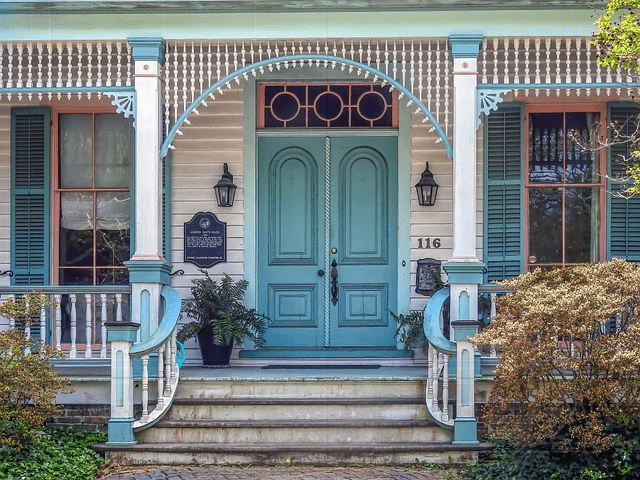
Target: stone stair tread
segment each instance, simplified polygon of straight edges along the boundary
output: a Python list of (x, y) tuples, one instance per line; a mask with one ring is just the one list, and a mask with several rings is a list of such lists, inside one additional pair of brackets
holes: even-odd
[(287, 443), (253, 443), (249, 444), (239, 443), (140, 443), (124, 447), (110, 446), (104, 444), (96, 446), (100, 450), (119, 450), (169, 452), (259, 452), (261, 453), (290, 451), (295, 452), (363, 452), (382, 453), (386, 452), (441, 451), (484, 451), (493, 449), (492, 444), (482, 443), (472, 445), (449, 442), (373, 442), (371, 443), (323, 443), (303, 444), (297, 443), (293, 444)]
[(418, 397), (278, 397), (244, 396), (246, 397), (198, 398), (176, 398), (172, 405), (250, 405), (254, 404), (258, 405), (276, 405), (280, 404), (287, 405), (350, 405), (401, 404), (424, 404), (426, 399)]
[(371, 419), (362, 419), (358, 418), (350, 419), (316, 419), (294, 418), (293, 419), (271, 420), (200, 420), (193, 421), (185, 420), (161, 420), (156, 426), (156, 428), (273, 428), (345, 428), (388, 427), (425, 427), (436, 426), (435, 422), (429, 419), (403, 419), (399, 420)]

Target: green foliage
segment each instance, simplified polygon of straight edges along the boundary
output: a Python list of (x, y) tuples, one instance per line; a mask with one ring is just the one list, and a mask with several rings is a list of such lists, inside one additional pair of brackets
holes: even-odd
[(626, 430), (640, 414), (640, 267), (621, 260), (605, 263), (546, 270), (540, 269), (500, 283), (512, 291), (498, 300), (498, 312), (491, 324), (471, 341), (478, 345), (495, 345), (502, 353), (501, 361), (496, 368), (494, 385), (485, 410), (485, 419), (496, 437), (513, 438), (522, 444), (536, 444), (542, 442), (570, 451), (585, 449), (604, 450), (611, 447), (618, 432)]
[(214, 281), (207, 271), (202, 270), (204, 278), (195, 279), (191, 288), (192, 298), (184, 302), (182, 312), (194, 320), (181, 327), (177, 335), (178, 340), (182, 342), (197, 335), (208, 324), (212, 327), (214, 342), (221, 345), (228, 345), (232, 341), (237, 344), (248, 338), (258, 346), (264, 345), (265, 321), (267, 317), (253, 309), (249, 309), (244, 306), (244, 296), (249, 282), (245, 280), (234, 281), (226, 272), (220, 282)]
[(0, 315), (10, 319), (15, 320), (16, 325), (24, 326), (33, 324), (39, 321), (40, 314), (42, 309), (55, 306), (55, 302), (51, 301), (47, 296), (41, 293), (36, 292), (18, 296), (15, 300), (8, 300), (0, 304)]
[[(43, 425), (47, 418), (60, 412), (60, 406), (55, 403), (56, 391), (70, 392), (70, 383), (57, 376), (49, 361), (60, 356), (57, 352), (25, 338), (24, 334), (17, 330), (0, 333), (0, 443), (7, 445), (23, 446), (32, 439), (37, 428)], [(26, 347), (31, 347), (31, 353), (26, 353)]]
[(426, 354), (428, 350), (428, 342), (424, 334), (423, 319), (424, 315), (422, 311), (411, 311), (408, 315), (402, 314), (397, 314), (390, 310), (390, 313), (397, 322), (397, 329), (394, 335), (403, 343), (405, 350), (409, 350), (413, 348), (419, 348)]
[(605, 66), (616, 70), (619, 66), (624, 70), (640, 71), (640, 65), (637, 61), (640, 57), (640, 0), (610, 0), (602, 16), (595, 21), (598, 29), (593, 43), (598, 46), (599, 56), (599, 62)]
[(467, 477), (471, 480), (547, 480), (551, 479), (566, 480), (580, 480), (603, 479), (630, 480), (640, 478), (640, 471), (637, 467), (640, 461), (640, 445), (636, 432), (635, 437), (631, 436), (629, 440), (623, 440), (621, 436), (615, 436), (611, 447), (603, 451), (584, 450), (579, 452), (566, 452), (551, 450), (544, 445), (526, 446), (507, 440), (496, 440), (494, 450), (487, 454), (482, 455), (480, 461), (467, 467)]
[(63, 480), (94, 479), (97, 471), (106, 460), (92, 449), (92, 445), (106, 441), (106, 433), (98, 431), (83, 431), (71, 429), (43, 429), (37, 431), (28, 447), (23, 449), (11, 448), (7, 446), (0, 447), (0, 478), (10, 480)]

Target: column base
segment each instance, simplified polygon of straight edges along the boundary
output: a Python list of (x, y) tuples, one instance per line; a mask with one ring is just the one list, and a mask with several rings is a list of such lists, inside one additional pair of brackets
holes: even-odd
[(479, 444), (477, 437), (477, 419), (474, 417), (459, 417), (454, 420), (454, 435), (453, 444), (460, 445), (475, 445)]
[(133, 431), (134, 418), (127, 418), (125, 419), (110, 419), (108, 423), (108, 438), (107, 445), (116, 446), (125, 446), (137, 444)]

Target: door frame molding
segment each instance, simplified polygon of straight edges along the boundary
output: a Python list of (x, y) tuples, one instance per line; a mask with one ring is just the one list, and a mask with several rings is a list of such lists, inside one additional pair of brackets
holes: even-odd
[[(243, 222), (244, 226), (244, 277), (249, 283), (245, 298), (247, 305), (253, 308), (257, 306), (257, 277), (258, 273), (257, 232), (258, 207), (257, 202), (257, 136), (280, 136), (305, 135), (311, 136), (344, 135), (357, 136), (358, 130), (350, 129), (303, 129), (284, 129), (280, 131), (266, 130), (258, 131), (256, 127), (257, 115), (257, 80), (253, 78), (244, 84), (243, 196), (244, 202)], [(399, 101), (398, 129), (380, 129), (362, 130), (361, 135), (366, 136), (378, 135), (383, 136), (397, 135), (398, 139), (397, 166), (398, 170), (397, 207), (397, 251), (396, 255), (397, 275), (397, 293), (396, 306), (399, 312), (408, 312), (410, 307), (410, 209), (411, 187), (410, 183), (411, 167), (411, 111)], [(356, 80), (353, 75), (335, 73), (331, 78), (326, 78), (326, 71), (319, 72), (309, 68), (303, 68), (284, 73), (268, 72), (261, 76), (260, 81), (276, 80), (280, 81), (321, 80), (325, 82), (351, 80)], [(398, 341), (398, 348), (403, 349), (402, 344)]]

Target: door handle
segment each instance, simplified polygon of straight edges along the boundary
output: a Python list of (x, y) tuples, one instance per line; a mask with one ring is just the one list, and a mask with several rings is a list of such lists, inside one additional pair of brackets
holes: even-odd
[(338, 276), (337, 263), (335, 259), (334, 259), (331, 265), (331, 290), (332, 302), (335, 307), (338, 301), (338, 280), (337, 282)]

